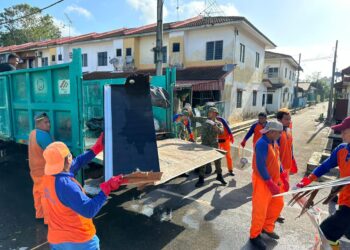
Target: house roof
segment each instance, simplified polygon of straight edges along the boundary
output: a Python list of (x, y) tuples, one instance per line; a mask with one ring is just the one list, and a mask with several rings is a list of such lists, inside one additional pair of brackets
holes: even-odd
[(293, 63), (298, 69), (298, 65), (299, 65), (299, 70), (303, 71), (302, 67), (301, 67), (298, 63), (292, 56), (285, 54), (268, 51), (265, 51), (265, 59), (288, 59), (292, 61), (292, 65)]
[(282, 88), (286, 85), (283, 83), (271, 83), (271, 87), (267, 87), (267, 88), (272, 90)]
[[(190, 67), (183, 69), (176, 69), (176, 77), (177, 81), (199, 81), (216, 80), (220, 80), (224, 78), (228, 74), (233, 70), (227, 71), (223, 70), (224, 64), (219, 66), (195, 67)], [(146, 74), (155, 75), (155, 69), (146, 69), (142, 70), (138, 70), (133, 72), (103, 72), (99, 71), (88, 73), (83, 75), (83, 79), (86, 80), (108, 79), (119, 78), (124, 78), (132, 74)], [(163, 74), (165, 73), (165, 69), (163, 69)]]
[[(178, 69), (176, 72), (176, 83), (179, 87), (188, 85), (192, 86), (193, 90), (198, 91), (223, 90), (224, 84), (224, 79), (233, 69), (227, 71), (223, 70), (224, 65), (219, 66), (197, 67), (193, 67), (182, 69)], [(95, 80), (106, 79), (121, 78), (125, 78), (132, 74), (146, 74), (155, 75), (155, 69), (149, 69), (147, 70), (140, 70), (133, 72), (95, 72), (84, 74), (83, 77), (84, 80)], [(165, 73), (165, 70), (162, 71)]]
[(342, 74), (346, 75), (350, 75), (350, 66), (342, 70)]
[(311, 85), (311, 83), (307, 82), (299, 82), (298, 85), (298, 87), (303, 89), (304, 91), (308, 91)]
[[(20, 45), (15, 45), (4, 47), (0, 47), (0, 52), (14, 52), (19, 51), (25, 49), (33, 49), (41, 47), (56, 45), (67, 44), (77, 42), (87, 41), (91, 40), (104, 39), (114, 37), (119, 37), (135, 35), (141, 35), (147, 33), (156, 33), (156, 23), (139, 27), (131, 28), (123, 28), (105, 32), (99, 33), (94, 32), (73, 37), (66, 37), (62, 38), (36, 42), (32, 42)], [(249, 26), (262, 37), (265, 39), (266, 43), (272, 45), (273, 47), (277, 46), (259, 30), (244, 17), (236, 16), (223, 16), (211, 17), (197, 16), (192, 18), (176, 22), (164, 23), (163, 26), (163, 31), (167, 31), (180, 29), (213, 25), (222, 24), (227, 24), (239, 21), (245, 22)]]

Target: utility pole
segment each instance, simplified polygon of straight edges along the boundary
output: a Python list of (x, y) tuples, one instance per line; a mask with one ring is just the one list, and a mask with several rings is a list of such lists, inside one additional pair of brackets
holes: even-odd
[(163, 44), (162, 46), (163, 34), (163, 0), (157, 0), (157, 23), (156, 40), (155, 57), (156, 71), (156, 75), (158, 76), (162, 75), (162, 50)]
[(328, 108), (327, 119), (328, 122), (331, 122), (333, 118), (333, 110), (332, 106), (333, 98), (333, 94), (334, 82), (335, 76), (336, 64), (337, 56), (338, 40), (336, 40), (335, 52), (334, 53), (334, 58), (332, 71), (332, 75), (330, 91), (329, 98)]
[[(295, 100), (298, 100), (299, 83), (300, 72), (301, 66), (300, 67), (301, 59), (301, 53), (299, 53), (298, 67), (297, 74), (296, 86), (295, 95)], [(299, 106), (298, 103), (297, 105)], [(298, 102), (299, 104), (299, 101)]]

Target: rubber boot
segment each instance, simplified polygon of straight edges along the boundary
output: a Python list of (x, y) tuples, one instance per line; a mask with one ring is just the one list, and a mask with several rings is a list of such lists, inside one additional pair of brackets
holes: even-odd
[(229, 172), (230, 177), (231, 176), (235, 176), (235, 175), (231, 169)]
[(251, 244), (255, 246), (257, 249), (262, 250), (266, 250), (267, 248), (266, 244), (260, 235), (255, 238), (250, 238), (250, 240)]
[(226, 185), (227, 184), (224, 179), (222, 175), (223, 174), (217, 174), (216, 180), (220, 181), (222, 184), (222, 185)]
[(204, 185), (204, 177), (202, 177), (200, 176), (197, 183), (196, 182), (195, 187), (198, 187), (196, 188), (201, 187)]

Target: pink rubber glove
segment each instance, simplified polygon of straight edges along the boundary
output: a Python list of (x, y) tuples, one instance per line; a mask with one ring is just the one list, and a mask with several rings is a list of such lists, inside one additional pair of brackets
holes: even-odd
[(121, 175), (117, 175), (119, 176), (114, 176), (107, 181), (100, 184), (100, 187), (103, 192), (108, 197), (112, 190), (113, 191), (117, 190), (122, 184), (127, 183), (127, 179), (123, 179), (123, 176)]
[(280, 188), (271, 180), (273, 179), (270, 179), (266, 181), (265, 182), (269, 189), (272, 195), (275, 195), (280, 193)]
[(307, 177), (305, 177), (296, 185), (298, 188), (302, 188), (309, 185), (311, 183), (317, 179), (317, 176), (313, 174), (311, 174)]
[(288, 177), (287, 179), (288, 175), (287, 172), (283, 171), (280, 175), (280, 178), (283, 184), (283, 186), (284, 192), (290, 191), (289, 190), (290, 186), (288, 181)]
[(244, 148), (246, 145), (246, 140), (245, 139), (241, 142), (241, 146)]
[(97, 155), (102, 151), (104, 146), (103, 139), (104, 137), (104, 133), (102, 132), (98, 138), (96, 142), (91, 148), (91, 150), (95, 153), (93, 154)]

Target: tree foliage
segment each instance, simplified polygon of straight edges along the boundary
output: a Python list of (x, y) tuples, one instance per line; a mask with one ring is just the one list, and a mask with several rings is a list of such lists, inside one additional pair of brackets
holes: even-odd
[[(61, 37), (61, 33), (59, 28), (54, 22), (53, 17), (47, 14), (43, 15), (38, 7), (33, 7), (27, 4), (20, 4), (4, 9), (0, 14), (0, 44), (4, 46), (23, 44), (23, 43), (39, 41), (48, 39), (52, 39)], [(18, 18), (21, 19), (14, 20)]]

